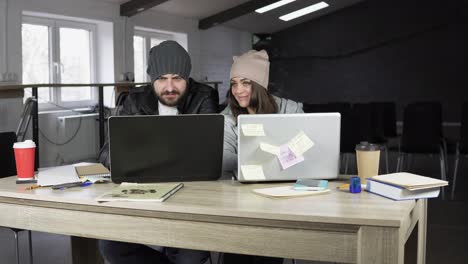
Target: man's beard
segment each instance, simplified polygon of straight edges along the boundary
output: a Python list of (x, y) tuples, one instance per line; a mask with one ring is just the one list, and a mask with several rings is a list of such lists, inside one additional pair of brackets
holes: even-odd
[[(185, 94), (185, 92), (182, 94), (176, 91), (172, 91), (170, 92), (166, 91), (159, 95), (158, 96), (158, 100), (164, 105), (171, 107), (177, 106), (184, 96)], [(178, 97), (174, 100), (168, 100), (163, 97), (165, 95), (178, 95)]]

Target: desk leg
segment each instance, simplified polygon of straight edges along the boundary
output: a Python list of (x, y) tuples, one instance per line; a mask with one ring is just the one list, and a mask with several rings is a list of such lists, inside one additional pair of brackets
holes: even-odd
[(98, 249), (97, 240), (88, 238), (75, 237), (71, 237), (72, 261), (73, 264), (103, 264), (104, 262), (100, 254)]
[(428, 206), (427, 199), (422, 199), (418, 200), (419, 209), (418, 232), (417, 253), (417, 263), (420, 264), (425, 264), (426, 262), (426, 243), (427, 221), (427, 208)]
[(360, 228), (358, 235), (358, 242), (357, 263), (362, 264), (373, 264), (377, 263), (382, 264), (404, 264), (404, 243), (399, 236), (399, 228), (364, 226)]

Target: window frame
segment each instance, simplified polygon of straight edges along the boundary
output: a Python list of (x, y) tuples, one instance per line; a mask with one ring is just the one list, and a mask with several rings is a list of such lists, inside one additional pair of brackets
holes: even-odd
[[(49, 49), (49, 83), (61, 83), (61, 62), (59, 61), (60, 57), (60, 28), (67, 28), (80, 29), (89, 31), (90, 49), (90, 82), (95, 83), (97, 79), (97, 53), (96, 55), (97, 48), (96, 37), (97, 25), (80, 21), (76, 21), (63, 19), (38, 16), (26, 15), (23, 14), (21, 24), (40, 25), (48, 27)], [(71, 89), (66, 87), (58, 87), (56, 88), (48, 88), (51, 99), (50, 97), (48, 102), (39, 101), (39, 106), (41, 110), (56, 110), (61, 108), (77, 108), (88, 107), (97, 104), (98, 98), (98, 94), (97, 87), (89, 87), (91, 91), (91, 100), (69, 101), (62, 101), (61, 96), (64, 89)], [(42, 90), (46, 88), (38, 88)]]

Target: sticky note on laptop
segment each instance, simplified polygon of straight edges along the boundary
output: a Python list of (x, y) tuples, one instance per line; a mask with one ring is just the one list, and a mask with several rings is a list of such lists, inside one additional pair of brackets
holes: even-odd
[(294, 154), (287, 144), (280, 146), (280, 154), (278, 157), (280, 163), (283, 170), (284, 170), (292, 166), (304, 161), (304, 157), (302, 156), (298, 156)]
[(314, 142), (302, 131), (300, 131), (296, 136), (289, 141), (287, 145), (288, 145), (290, 149), (296, 156), (300, 156), (312, 147), (314, 146)]
[(261, 142), (260, 145), (260, 149), (265, 152), (278, 156), (280, 155), (280, 147)]
[(265, 180), (265, 176), (263, 171), (263, 167), (260, 165), (241, 165), (241, 170), (244, 177), (244, 179), (251, 180)]
[(244, 136), (265, 136), (265, 134), (263, 124), (242, 124), (241, 127)]

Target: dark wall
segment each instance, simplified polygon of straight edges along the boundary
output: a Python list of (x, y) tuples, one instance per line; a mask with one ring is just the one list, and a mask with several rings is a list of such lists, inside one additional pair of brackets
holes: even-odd
[(408, 103), (416, 101), (439, 101), (443, 102), (444, 121), (458, 121), (462, 101), (468, 99), (468, 1), (453, 0), (449, 1), (383, 0), (368, 0), (356, 5), (274, 34), (269, 52), (271, 59), (271, 75), (272, 91), (276, 94), (307, 103), (321, 103), (341, 101), (355, 102), (388, 101), (396, 101), (400, 118), (404, 106)]

